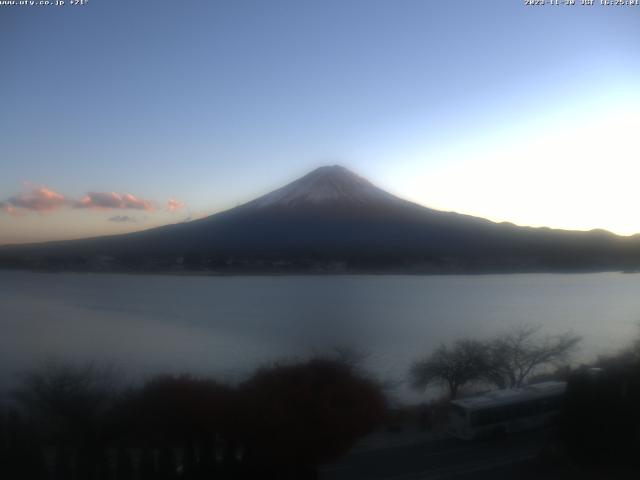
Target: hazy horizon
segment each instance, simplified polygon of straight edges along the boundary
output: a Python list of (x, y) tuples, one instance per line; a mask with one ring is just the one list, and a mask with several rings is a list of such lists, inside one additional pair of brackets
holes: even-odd
[[(99, 233), (95, 235), (74, 237), (67, 237), (41, 240), (31, 241), (0, 243), (0, 246), (5, 245), (35, 243), (45, 243), (51, 241), (59, 241), (90, 238), (95, 237), (111, 235), (117, 235), (122, 233), (126, 233), (151, 229), (166, 225), (191, 221), (196, 220), (225, 211), (228, 209), (226, 208), (206, 214), (203, 214), (195, 218), (190, 215), (186, 218), (175, 222), (169, 222), (164, 224), (152, 225), (146, 225), (142, 224), (140, 228), (135, 228), (126, 232), (113, 232)], [(227, 208), (230, 209), (244, 204), (273, 192), (274, 191), (259, 193), (255, 198), (247, 199)], [(518, 226), (524, 226), (538, 228), (550, 228), (545, 225), (519, 225), (513, 222), (506, 221), (507, 223), (511, 223)], [(117, 215), (109, 219), (112, 221), (121, 221), (128, 222), (128, 220), (115, 220), (115, 218), (131, 218), (125, 215)], [(594, 228), (589, 230), (571, 229), (565, 229), (563, 230), (588, 231), (600, 230), (609, 231), (607, 229)], [(400, 195), (394, 194), (395, 196), (404, 200), (408, 200)], [(282, 186), (285, 186), (293, 182), (298, 179), (292, 179), (292, 181)], [(497, 223), (502, 222), (499, 220), (494, 220), (488, 219)], [(328, 165), (317, 167), (318, 169), (330, 166)], [(427, 205), (421, 205), (426, 208), (432, 208)], [(464, 215), (464, 212), (452, 212), (455, 213), (459, 213)], [(343, 167), (340, 165), (335, 164), (332, 166), (338, 166)], [(445, 211), (447, 210), (435, 209), (439, 211)], [(627, 236), (632, 236), (636, 234), (630, 234)], [(419, 205), (420, 205), (418, 202), (413, 202)]]

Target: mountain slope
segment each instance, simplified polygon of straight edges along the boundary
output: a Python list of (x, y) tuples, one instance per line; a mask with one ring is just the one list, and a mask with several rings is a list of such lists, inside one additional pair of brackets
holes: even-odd
[(178, 269), (267, 272), (348, 271), (398, 272), (447, 272), (592, 271), (634, 269), (640, 267), (640, 241), (635, 237), (620, 237), (604, 231), (577, 232), (499, 224), (475, 217), (429, 209), (396, 197), (340, 166), (322, 167), (283, 187), (238, 207), (199, 220), (129, 234), (72, 241), (0, 248), (0, 266), (58, 269), (155, 270)]

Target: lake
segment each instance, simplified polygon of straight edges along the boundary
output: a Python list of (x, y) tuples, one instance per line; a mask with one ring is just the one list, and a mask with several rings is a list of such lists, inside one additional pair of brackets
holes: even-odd
[(271, 361), (324, 353), (336, 346), (349, 346), (369, 353), (364, 366), (382, 380), (394, 382), (396, 395), (409, 402), (417, 398), (404, 382), (411, 362), (428, 353), (439, 344), (462, 336), (485, 338), (522, 323), (540, 324), (546, 334), (571, 331), (585, 337), (575, 361), (587, 360), (627, 345), (638, 333), (640, 318), (640, 275), (615, 273), (583, 274), (532, 274), (457, 276), (197, 276), (0, 272), (0, 377), (4, 386), (11, 384), (19, 373), (48, 358), (116, 364), (134, 376), (162, 371), (206, 373), (230, 380), (240, 379), (257, 366)]

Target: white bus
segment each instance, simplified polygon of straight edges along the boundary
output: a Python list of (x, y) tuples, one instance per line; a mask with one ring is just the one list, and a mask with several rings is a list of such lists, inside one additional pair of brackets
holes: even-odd
[(451, 410), (449, 425), (451, 433), (456, 437), (467, 440), (495, 434), (503, 434), (538, 428), (551, 424), (556, 418), (559, 413), (566, 389), (566, 382), (548, 381), (519, 388), (493, 391), (474, 396), (456, 400), (450, 402)]

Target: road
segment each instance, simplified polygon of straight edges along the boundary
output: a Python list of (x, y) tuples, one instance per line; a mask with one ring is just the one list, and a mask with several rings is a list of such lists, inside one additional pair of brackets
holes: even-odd
[[(424, 439), (411, 444), (354, 451), (341, 461), (323, 468), (320, 473), (320, 480), (445, 480), (453, 479), (457, 480), (490, 478), (494, 480), (500, 478), (513, 478), (515, 471), (524, 470), (531, 474), (531, 464), (544, 445), (548, 434), (544, 432), (531, 432), (508, 436), (500, 440), (465, 442), (453, 439)], [(517, 474), (521, 477), (531, 476)]]

